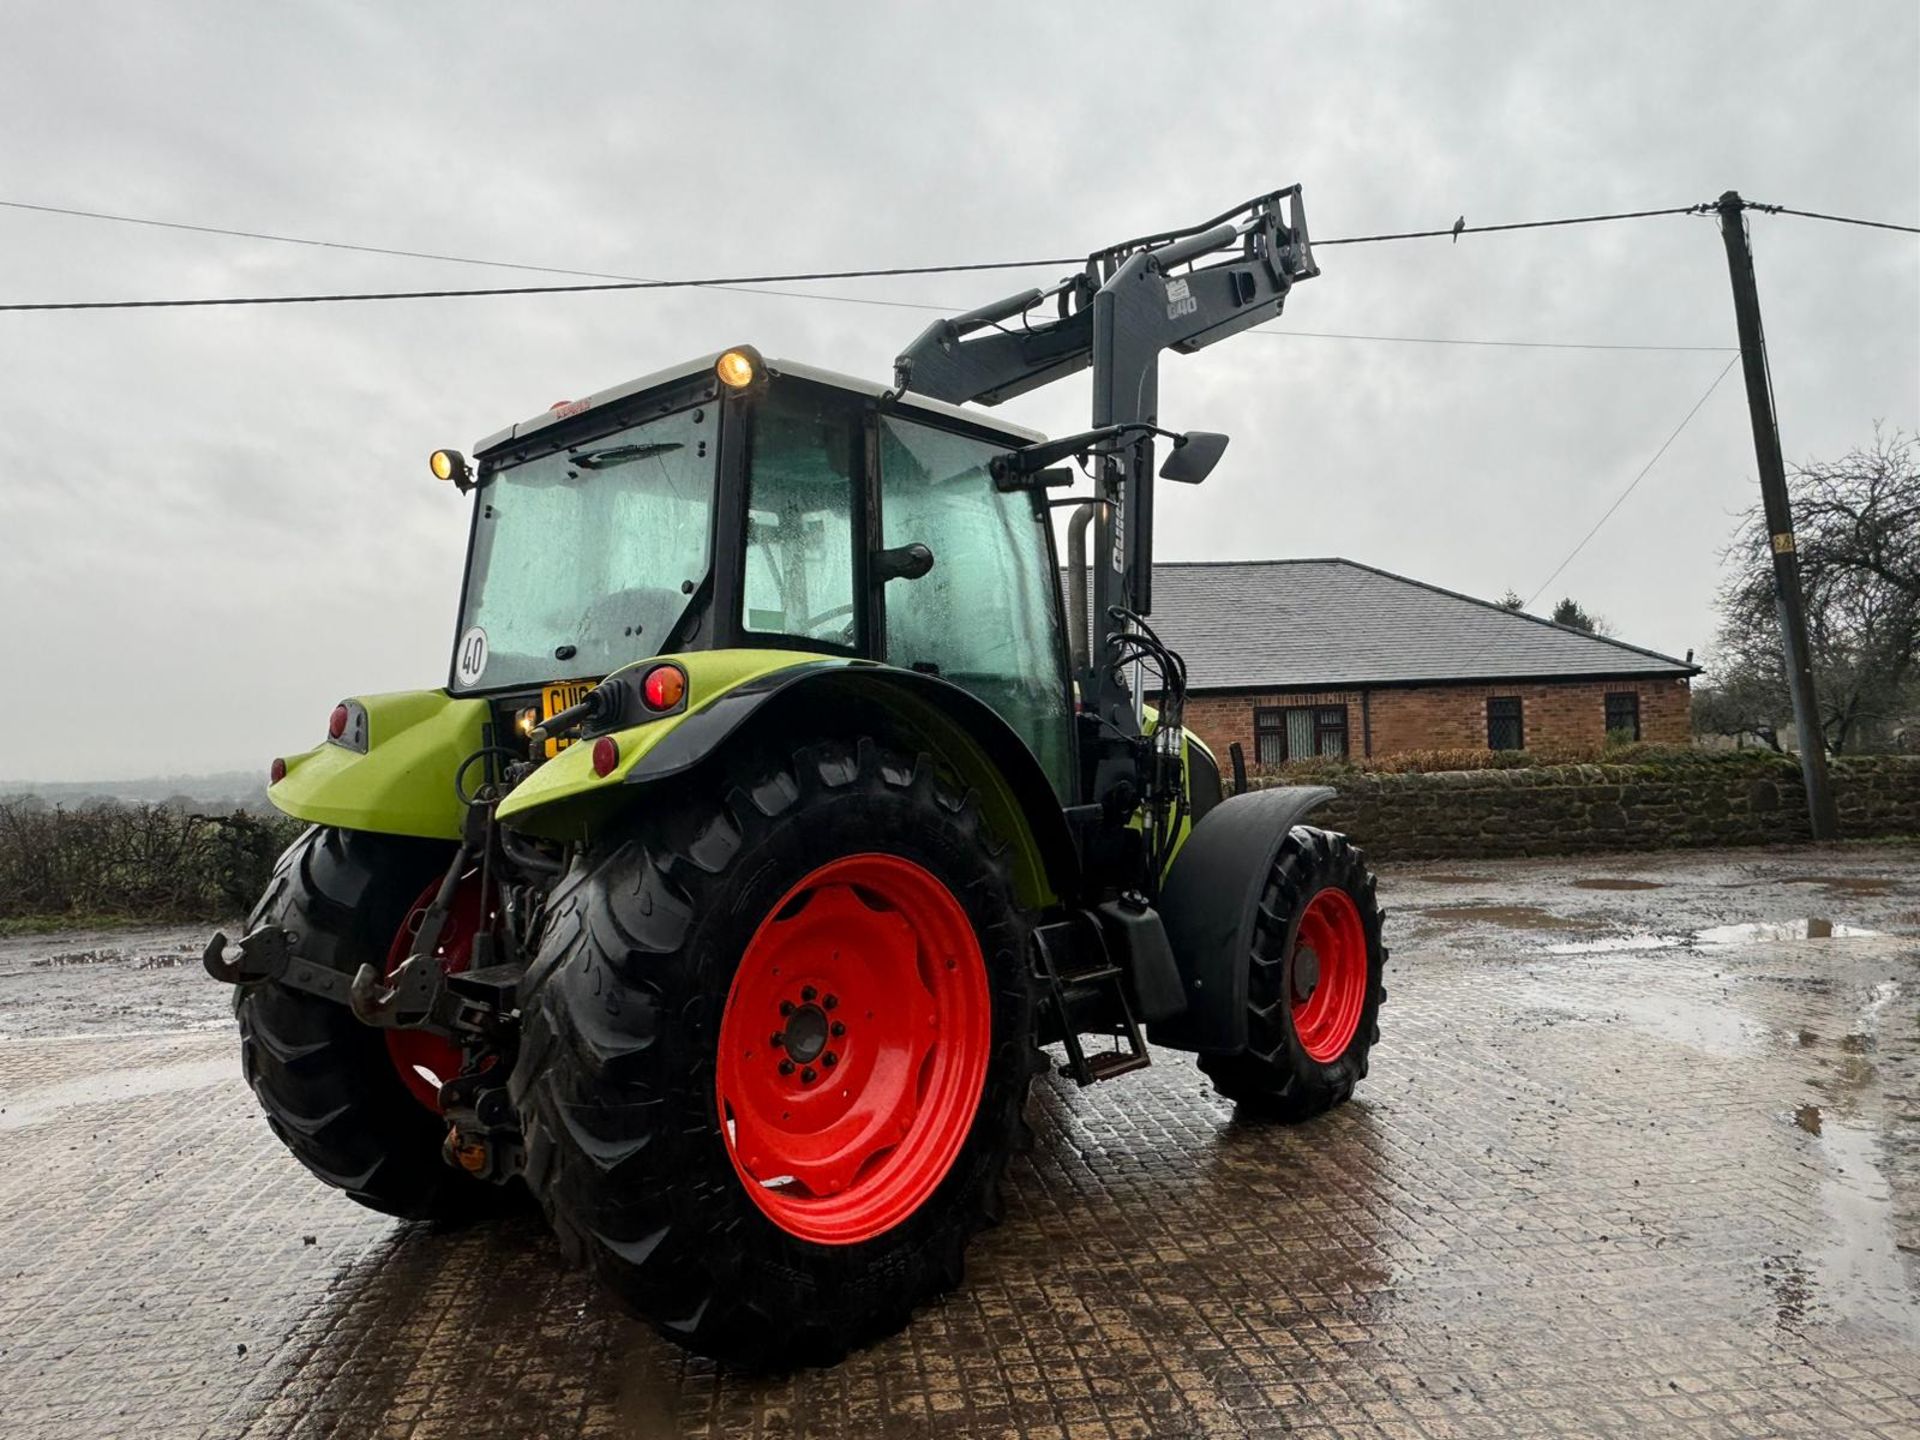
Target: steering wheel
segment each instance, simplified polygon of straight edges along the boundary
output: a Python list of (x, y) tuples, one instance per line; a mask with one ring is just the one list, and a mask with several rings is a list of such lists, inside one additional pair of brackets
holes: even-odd
[(800, 633), (811, 635), (815, 628), (831, 620), (841, 617), (848, 617), (849, 623), (843, 627), (843, 638), (850, 644), (852, 627), (851, 620), (854, 609), (853, 603), (847, 603), (818, 613), (802, 621), (799, 626)]

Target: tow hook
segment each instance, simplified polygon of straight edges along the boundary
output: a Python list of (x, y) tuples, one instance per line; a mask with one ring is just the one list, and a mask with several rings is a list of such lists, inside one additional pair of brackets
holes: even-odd
[(361, 964), (350, 982), (348, 1004), (354, 1016), (364, 1024), (375, 1027), (408, 1028), (418, 1025), (430, 1015), (440, 979), (438, 967), (431, 957), (415, 954), (395, 969), (386, 985), (371, 965)]
[(224, 983), (237, 985), (277, 978), (285, 972), (291, 953), (291, 935), (281, 927), (269, 925), (253, 932), (237, 944), (231, 944), (224, 932), (216, 932), (203, 953), (203, 966), (211, 977)]
[(484, 1141), (465, 1138), (457, 1126), (450, 1126), (444, 1145), (444, 1154), (449, 1163), (477, 1177), (483, 1177), (489, 1167), (490, 1159), (488, 1148)]
[(516, 1111), (504, 1084), (496, 1083), (497, 1068), (483, 1062), (483, 1069), (445, 1082), (440, 1089), (441, 1108), (450, 1123), (442, 1153), (447, 1163), (480, 1178), (503, 1184), (524, 1170), (524, 1148)]

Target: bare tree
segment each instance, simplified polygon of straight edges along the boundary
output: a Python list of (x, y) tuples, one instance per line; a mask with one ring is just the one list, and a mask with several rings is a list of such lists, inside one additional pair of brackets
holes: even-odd
[[(1887, 747), (1912, 729), (1920, 711), (1920, 436), (1876, 428), (1871, 443), (1834, 461), (1793, 467), (1789, 480), (1822, 733), (1832, 754)], [(1696, 727), (1713, 733), (1753, 735), (1778, 748), (1780, 735), (1791, 729), (1791, 712), (1774, 609), (1771, 539), (1758, 506), (1746, 514), (1726, 555), (1740, 566), (1719, 595), (1723, 621), (1709, 679), (1696, 704)]]

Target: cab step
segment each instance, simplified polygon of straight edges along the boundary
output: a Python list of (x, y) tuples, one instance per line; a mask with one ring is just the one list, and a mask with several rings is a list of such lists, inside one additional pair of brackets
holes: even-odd
[[(1151, 1062), (1144, 1036), (1130, 1006), (1120, 967), (1113, 961), (1102, 927), (1092, 915), (1084, 913), (1034, 928), (1034, 972), (1059, 1023), (1068, 1060), (1058, 1070), (1083, 1087), (1147, 1067)], [(1114, 1049), (1086, 1053), (1075, 1014), (1087, 1012), (1100, 1016), (1102, 1028), (1115, 1037)]]

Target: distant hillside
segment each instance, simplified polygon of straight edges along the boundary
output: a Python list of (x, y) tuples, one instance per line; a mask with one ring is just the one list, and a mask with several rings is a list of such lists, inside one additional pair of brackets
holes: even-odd
[(215, 811), (239, 809), (266, 811), (265, 776), (255, 771), (232, 771), (206, 775), (160, 777), (130, 780), (57, 782), (0, 780), (0, 798), (33, 796), (48, 804), (70, 807), (103, 800), (131, 803), (161, 803), (178, 800), (196, 809)]

